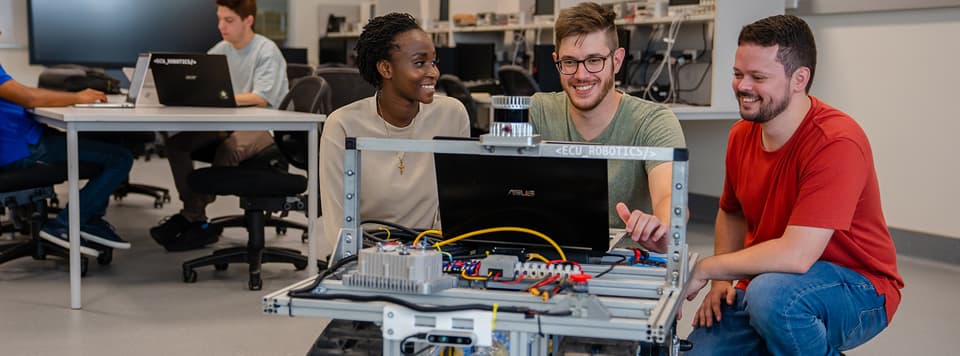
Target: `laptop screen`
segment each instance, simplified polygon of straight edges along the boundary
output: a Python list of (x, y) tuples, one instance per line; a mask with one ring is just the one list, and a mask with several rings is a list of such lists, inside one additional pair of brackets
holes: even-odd
[[(528, 228), (545, 234), (562, 247), (569, 258), (577, 252), (595, 256), (604, 254), (609, 249), (609, 230), (607, 212), (607, 161), (593, 159), (490, 156), (436, 153), (435, 157), (441, 221), (445, 238), (451, 238), (473, 231), (487, 228), (511, 226)], [(496, 232), (465, 240), (469, 243), (507, 247), (519, 247), (529, 251), (542, 252), (553, 255), (554, 249), (544, 240), (528, 234), (511, 232)]]
[(236, 107), (236, 104), (226, 57), (222, 55), (211, 54), (161, 53), (151, 53), (150, 68), (153, 74), (158, 98), (161, 104), (168, 106)]
[(133, 74), (130, 79), (130, 86), (128, 90), (127, 99), (127, 103), (135, 103), (138, 96), (144, 85), (149, 67), (150, 55), (148, 52), (139, 54)]

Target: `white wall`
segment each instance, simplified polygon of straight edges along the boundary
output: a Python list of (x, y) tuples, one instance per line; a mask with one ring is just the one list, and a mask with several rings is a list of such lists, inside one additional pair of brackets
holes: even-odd
[(39, 74), (44, 69), (40, 66), (29, 66), (28, 33), (28, 29), (26, 5), (27, 0), (0, 0), (0, 28), (2, 32), (0, 36), (0, 63), (4, 68), (15, 80), (26, 85), (36, 86)]
[(957, 137), (960, 132), (960, 107), (957, 100), (960, 72), (957, 68), (957, 59), (960, 55), (960, 42), (953, 38), (960, 33), (960, 8), (867, 13), (858, 14), (805, 16), (815, 33), (819, 51), (819, 63), (816, 71), (812, 93), (853, 116), (863, 127), (872, 143), (886, 217), (889, 225), (894, 227), (960, 238), (960, 214), (956, 207), (960, 200), (960, 147)]

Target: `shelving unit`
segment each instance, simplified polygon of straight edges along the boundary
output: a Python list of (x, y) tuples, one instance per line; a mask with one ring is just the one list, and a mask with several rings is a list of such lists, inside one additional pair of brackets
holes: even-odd
[[(699, 102), (709, 102), (710, 106), (670, 105), (681, 120), (731, 120), (739, 117), (736, 101), (729, 86), (735, 50), (737, 45), (737, 35), (743, 26), (763, 17), (784, 13), (784, 1), (756, 0), (715, 0), (713, 4), (713, 10), (704, 13), (700, 12), (687, 16), (684, 20), (684, 26), (690, 24), (707, 24), (712, 34), (705, 58), (711, 63), (703, 83), (705, 92), (696, 96), (704, 98)], [(528, 43), (539, 44), (552, 42), (553, 22), (540, 22), (531, 23), (477, 26), (454, 26), (450, 23), (444, 23), (427, 29), (434, 37), (438, 44), (453, 46), (458, 42), (496, 42), (500, 51), (511, 43), (514, 31), (526, 31), (525, 35)], [(615, 23), (619, 26), (634, 29), (633, 33), (645, 33), (635, 30), (656, 25), (669, 25), (675, 18), (670, 16), (659, 17), (639, 16), (631, 19), (620, 19)], [(359, 36), (359, 32), (329, 33), (328, 37), (355, 38)], [(634, 43), (643, 43), (647, 41), (637, 35), (632, 35)], [(684, 47), (674, 47), (679, 50)]]

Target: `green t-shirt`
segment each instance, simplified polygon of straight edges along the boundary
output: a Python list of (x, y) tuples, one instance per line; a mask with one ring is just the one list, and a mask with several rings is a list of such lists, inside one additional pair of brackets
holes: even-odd
[[(624, 94), (612, 121), (601, 134), (592, 140), (585, 140), (576, 129), (570, 117), (568, 100), (565, 91), (554, 93), (537, 93), (532, 97), (529, 115), (535, 133), (539, 133), (544, 140), (586, 142), (614, 145), (661, 147), (685, 147), (684, 137), (678, 118), (665, 106)], [(609, 222), (611, 227), (624, 227), (623, 223), (616, 213), (615, 206), (617, 202), (624, 202), (632, 209), (639, 209), (652, 214), (652, 206), (649, 191), (647, 173), (664, 161), (634, 161), (612, 160), (608, 162), (608, 178), (609, 182), (608, 199)]]

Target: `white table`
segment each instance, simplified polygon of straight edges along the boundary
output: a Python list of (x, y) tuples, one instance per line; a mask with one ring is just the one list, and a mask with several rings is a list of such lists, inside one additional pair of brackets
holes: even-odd
[(70, 254), (69, 262), (71, 293), (71, 309), (81, 309), (81, 295), (79, 217), (79, 202), (77, 132), (82, 131), (258, 131), (267, 130), (308, 131), (308, 220), (309, 252), (308, 274), (317, 275), (317, 218), (318, 146), (320, 125), (324, 119), (323, 115), (257, 108), (154, 107), (130, 109), (82, 108), (64, 107), (60, 108), (37, 108), (33, 110), (38, 121), (53, 127), (64, 129), (67, 135), (68, 180), (69, 188), (69, 232)]

